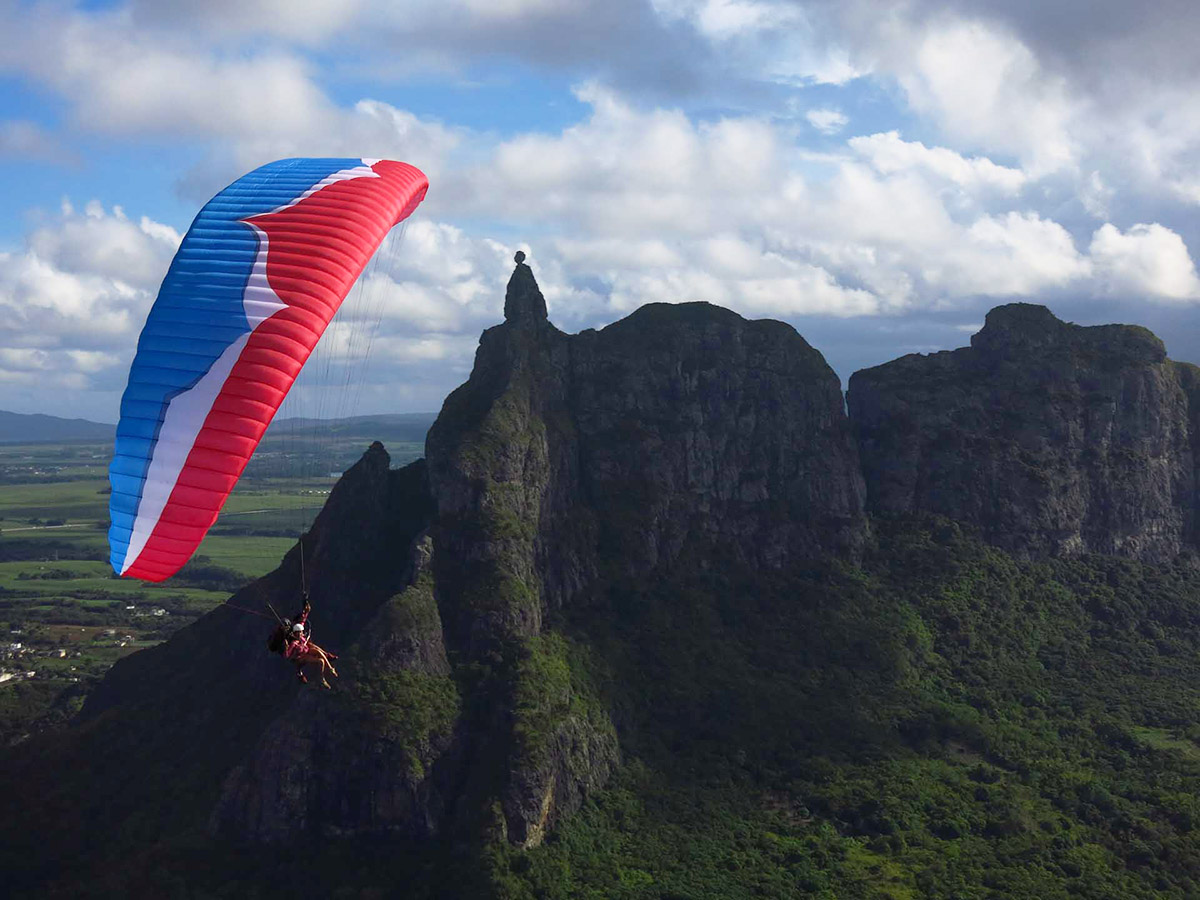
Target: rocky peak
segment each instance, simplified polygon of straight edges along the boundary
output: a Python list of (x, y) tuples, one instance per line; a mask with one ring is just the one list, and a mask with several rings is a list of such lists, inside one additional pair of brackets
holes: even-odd
[(983, 354), (996, 357), (1026, 354), (1041, 348), (1058, 344), (1072, 327), (1058, 319), (1044, 306), (1027, 303), (1011, 303), (994, 308), (987, 314), (984, 327), (971, 338), (971, 347)]
[(547, 305), (529, 265), (524, 262), (525, 254), (519, 251), (514, 258), (516, 265), (507, 286), (504, 310), (505, 320), (510, 323), (539, 324), (548, 321)]
[(789, 324), (768, 320), (750, 321), (731, 311), (705, 303), (649, 304), (601, 331), (578, 334), (572, 347), (572, 403), (582, 463), (581, 486), (610, 540), (626, 548), (627, 565), (645, 570), (675, 561), (689, 543), (708, 541), (737, 556), (771, 568), (828, 552), (853, 551), (864, 535), (863, 488), (838, 379), (822, 357)]
[(1060, 321), (1047, 307), (1026, 303), (1011, 303), (994, 308), (987, 315), (983, 329), (971, 337), (971, 349), (977, 352), (979, 360), (1017, 366), (1027, 366), (1046, 362), (1039, 355), (1086, 357), (1090, 359), (1070, 359), (1071, 364), (1088, 363), (1107, 368), (1161, 363), (1167, 358), (1163, 342), (1144, 327), (1125, 325), (1080, 326)]

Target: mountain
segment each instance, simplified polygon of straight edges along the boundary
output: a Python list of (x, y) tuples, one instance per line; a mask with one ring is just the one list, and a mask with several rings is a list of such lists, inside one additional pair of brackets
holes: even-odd
[(1115, 325), (1083, 327), (1061, 322), (1042, 306), (1011, 304), (993, 309), (969, 347), (925, 356), (913, 355), (852, 375), (847, 400), (858, 438), (871, 511), (886, 514), (924, 512), (942, 514), (980, 528), (989, 540), (1028, 556), (1107, 553), (1165, 562), (1196, 543), (1197, 484), (1196, 463), (1200, 458), (1200, 432), (1194, 427), (1200, 403), (1197, 367), (1168, 361), (1162, 341), (1141, 327)]
[(41, 414), (23, 414), (0, 411), (0, 443), (86, 442), (111, 442), (115, 434), (115, 425), (93, 422), (82, 419), (68, 419)]
[[(1166, 360), (1152, 334), (1126, 325), (1082, 330), (1028, 304), (999, 308), (964, 351), (898, 360), (852, 378), (848, 414), (834, 373), (794, 329), (703, 304), (651, 305), (604, 329), (567, 336), (552, 326), (531, 270), (519, 263), (507, 287), (504, 322), (483, 333), (470, 380), (449, 396), (428, 435), (425, 459), (394, 471), (378, 443), (344, 474), (302, 545), (279, 568), (163, 644), (117, 662), (69, 730), (36, 738), (0, 756), (0, 866), (17, 896), (281, 896), (295, 892), (298, 860), (306, 890), (342, 896), (483, 897), (1184, 897), (1200, 892), (1200, 697), (1200, 571), (1194, 550), (1195, 370)], [(340, 654), (334, 691), (301, 686), (266, 648), (266, 605), (289, 614), (308, 588), (315, 640)]]

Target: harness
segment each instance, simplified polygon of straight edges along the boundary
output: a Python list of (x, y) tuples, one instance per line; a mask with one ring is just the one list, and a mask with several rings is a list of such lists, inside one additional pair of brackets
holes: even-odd
[(285, 659), (294, 660), (308, 652), (309, 648), (309, 637), (305, 635), (299, 638), (288, 640), (284, 652)]

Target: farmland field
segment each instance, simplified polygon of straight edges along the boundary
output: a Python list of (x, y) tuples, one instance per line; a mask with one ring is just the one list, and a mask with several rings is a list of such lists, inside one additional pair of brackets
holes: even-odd
[(348, 427), (320, 429), (320, 440), (268, 434), (192, 561), (175, 576), (157, 584), (115, 577), (108, 562), (108, 478), (111, 443), (0, 444), (0, 644), (0, 745), (18, 741), (34, 731), (61, 726), (78, 710), (91, 687), (120, 656), (162, 641), (173, 632), (226, 600), (238, 588), (272, 570), (313, 520), (340, 474), (378, 437), (385, 441), (395, 467), (422, 456), (425, 421), (389, 430), (385, 421), (349, 422)]

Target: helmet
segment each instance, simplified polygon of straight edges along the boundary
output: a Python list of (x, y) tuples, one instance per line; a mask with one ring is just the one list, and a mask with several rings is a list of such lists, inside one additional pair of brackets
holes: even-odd
[(304, 625), (300, 623), (297, 623), (292, 626), (293, 633), (302, 633), (304, 629)]

